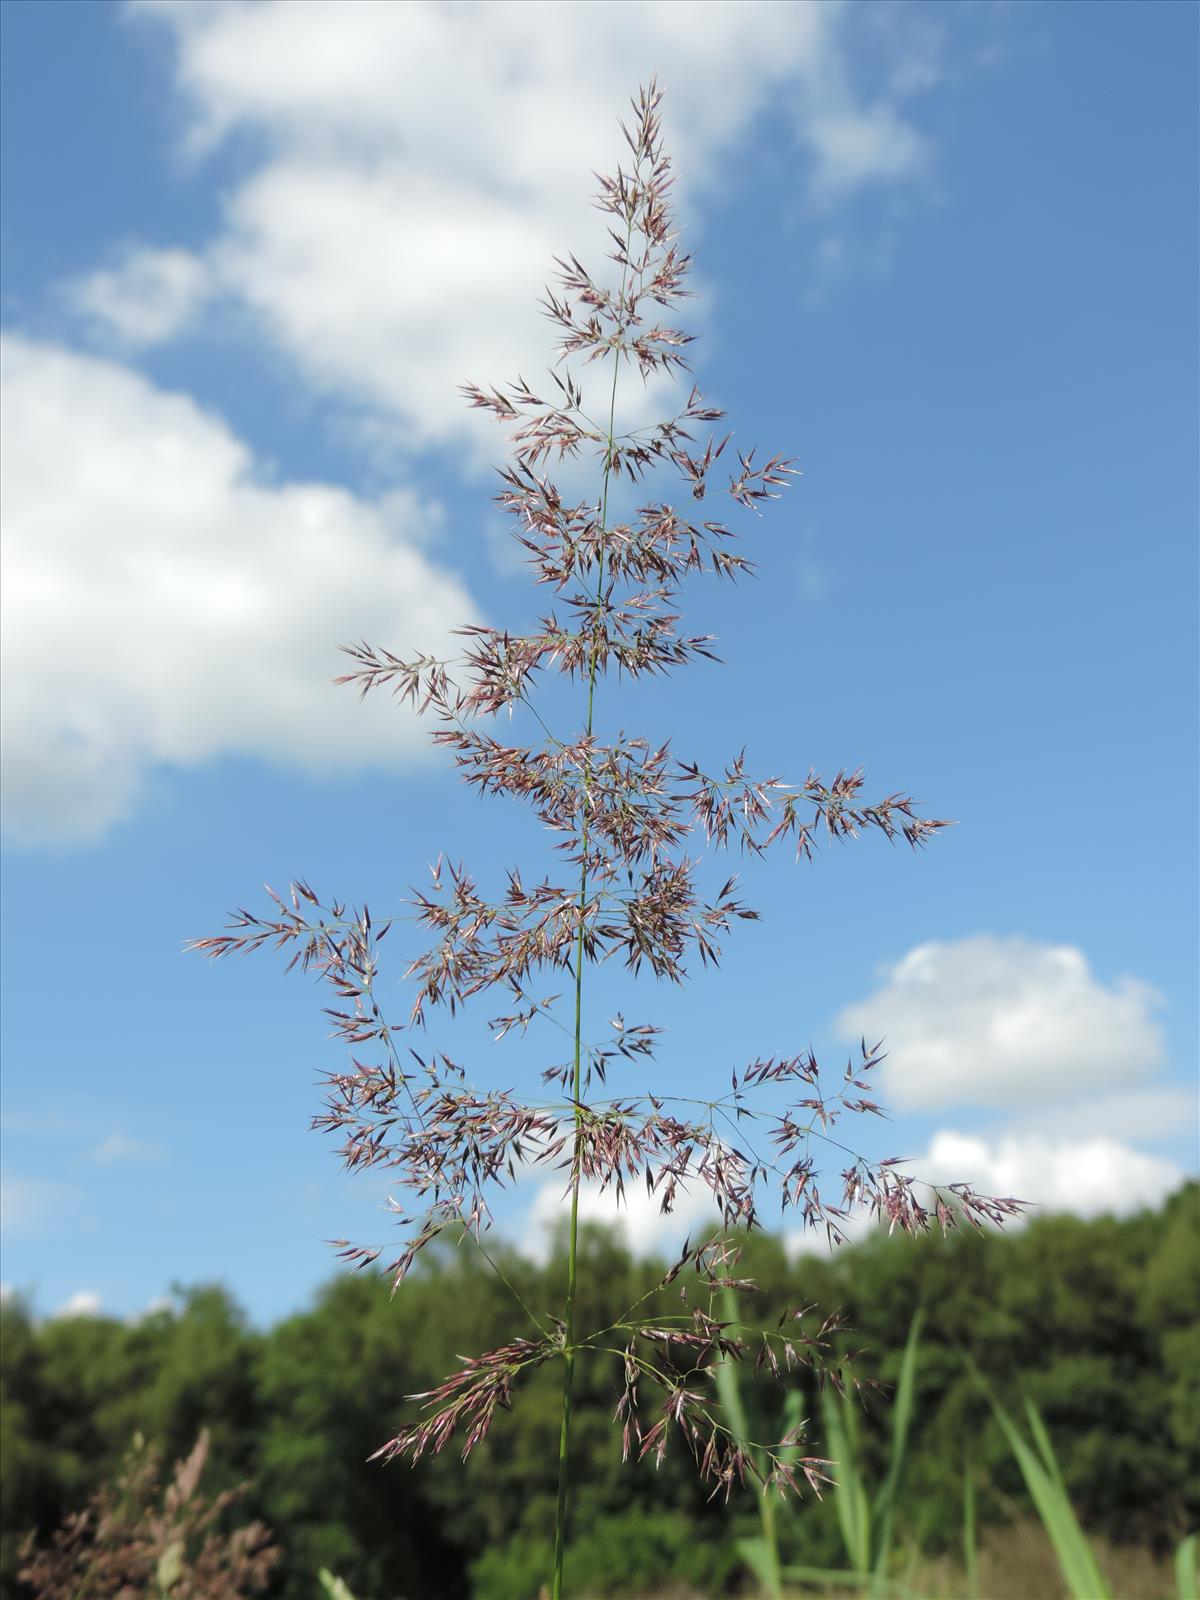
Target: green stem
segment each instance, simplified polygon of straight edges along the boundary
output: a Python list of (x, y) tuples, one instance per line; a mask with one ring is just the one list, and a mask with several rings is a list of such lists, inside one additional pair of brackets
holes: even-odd
[[(568, 1239), (568, 1277), (564, 1316), (564, 1374), (560, 1431), (552, 1600), (561, 1600), (566, 1534), (569, 1453), (575, 1361), (575, 1317), (582, 1116), (582, 1010), (584, 942), (584, 913), (588, 890), (589, 796), (591, 765), (590, 751), (585, 760), (582, 792), (581, 865), (578, 907), (579, 923), (575, 955), (575, 999), (573, 1085), (575, 1136), (571, 1184), (571, 1206)], [(603, 536), (607, 525), (607, 506), (614, 442), (615, 404), (621, 355), (620, 328), (613, 352), (614, 365), (600, 510), (601, 537), (596, 596), (596, 616), (589, 670), (585, 737), (592, 736), (599, 639), (600, 608), (603, 600), (604, 564)], [(623, 274), (621, 295), (623, 300), (625, 283)]]

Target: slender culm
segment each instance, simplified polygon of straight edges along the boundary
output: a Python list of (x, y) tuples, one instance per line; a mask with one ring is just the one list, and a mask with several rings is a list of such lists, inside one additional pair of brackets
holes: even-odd
[[(583, 769), (580, 885), (578, 907), (580, 923), (575, 950), (575, 998), (572, 1093), (575, 1109), (575, 1144), (572, 1163), (571, 1202), (568, 1235), (567, 1283), (564, 1322), (564, 1370), (559, 1451), (554, 1569), (552, 1598), (560, 1600), (565, 1552), (571, 1416), (575, 1358), (575, 1302), (577, 1283), (579, 1200), (582, 1147), (582, 1093), (584, 941), (583, 917), (587, 901), (588, 875), (588, 809), (592, 776), (590, 754)], [(588, 667), (585, 739), (589, 745), (593, 735), (599, 630), (604, 590), (604, 537), (607, 530), (609, 488), (615, 444), (616, 402), (622, 353), (620, 335), (627, 331), (622, 325), (612, 351), (612, 372), (600, 507), (600, 546), (597, 567), (595, 633)], [(624, 304), (628, 272), (627, 266), (622, 271), (618, 303)], [(631, 224), (626, 231), (624, 251), (627, 260), (632, 234)]]

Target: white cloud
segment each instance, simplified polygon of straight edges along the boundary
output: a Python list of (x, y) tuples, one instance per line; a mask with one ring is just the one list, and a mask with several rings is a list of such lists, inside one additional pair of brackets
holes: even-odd
[(79, 1159), (86, 1164), (105, 1165), (162, 1165), (166, 1159), (165, 1153), (160, 1146), (115, 1131), (85, 1151)]
[(3, 586), (3, 792), (6, 827), (20, 840), (87, 840), (130, 812), (146, 772), (155, 763), (191, 764), (236, 752), (315, 772), (389, 766), (412, 758), (425, 739), (414, 720), (383, 697), (359, 705), (328, 681), (340, 668), (335, 645), (365, 636), (406, 649), (443, 649), (450, 629), (477, 614), (463, 583), (415, 546), (437, 514), (406, 492), (369, 502), (324, 483), (263, 483), (246, 448), (217, 418), (116, 364), (10, 335), (0, 349), (5, 424)]
[[(615, 123), (636, 83), (658, 72), (667, 88), (667, 134), (688, 194), (723, 177), (738, 139), (768, 107), (791, 119), (804, 150), (795, 184), (826, 196), (906, 176), (918, 166), (921, 142), (892, 86), (864, 97), (848, 64), (853, 12), (834, 4), (711, 3), (702, 16), (672, 0), (572, 5), (294, 0), (216, 5), (132, 0), (126, 15), (169, 34), (194, 157), (245, 134), (217, 233), (198, 248), (138, 247), (64, 289), (90, 326), (134, 348), (172, 338), (212, 296), (248, 311), (303, 381), (346, 407), (365, 441), (389, 437), (406, 450), (463, 438), (494, 454), (495, 427), (460, 404), (458, 382), (536, 375), (550, 339), (535, 302), (554, 253), (603, 240), (603, 221), (588, 203), (589, 175), (621, 152)], [(405, 647), (434, 646), (473, 610), (462, 583), (415, 547), (414, 530), (431, 514), (405, 493), (369, 503), (328, 485), (264, 483), (247, 448), (215, 417), (115, 365), (13, 335), (5, 344), (4, 799), (6, 829), (23, 841), (93, 840), (133, 810), (148, 770), (240, 753), (317, 770), (411, 760), (414, 728), (382, 701), (347, 716), (347, 696), (328, 687), (339, 639), (380, 636)], [(899, 24), (891, 55), (907, 49)]]
[(83, 1316), (94, 1317), (100, 1315), (102, 1303), (101, 1295), (96, 1291), (82, 1290), (75, 1293), (51, 1314), (57, 1318), (66, 1318)]
[[(701, 1183), (677, 1190), (673, 1212), (662, 1214), (659, 1198), (648, 1194), (643, 1180), (628, 1182), (625, 1201), (619, 1205), (611, 1186), (602, 1192), (597, 1183), (585, 1183), (580, 1190), (579, 1215), (582, 1222), (611, 1226), (636, 1256), (665, 1255), (680, 1247), (686, 1236), (720, 1220), (709, 1190)], [(569, 1215), (569, 1201), (563, 1199), (564, 1180), (557, 1178), (543, 1181), (536, 1190), (524, 1221), (520, 1248), (532, 1258), (542, 1263), (548, 1258), (556, 1231)]]
[(212, 271), (203, 260), (181, 249), (132, 249), (116, 268), (99, 270), (66, 286), (66, 298), (75, 310), (125, 344), (135, 346), (155, 344), (176, 336), (193, 318), (212, 290)]
[(871, 181), (904, 178), (919, 167), (927, 155), (925, 143), (893, 106), (880, 102), (866, 109), (856, 106), (847, 96), (829, 99), (822, 95), (820, 109), (805, 129), (805, 136), (818, 158), (817, 191), (823, 198), (830, 200)]
[[(990, 1137), (943, 1129), (934, 1134), (925, 1153), (904, 1165), (902, 1171), (931, 1184), (970, 1183), (982, 1194), (1014, 1197), (1030, 1203), (1030, 1219), (1041, 1213), (1065, 1212), (1085, 1218), (1106, 1214), (1121, 1216), (1158, 1205), (1184, 1181), (1184, 1173), (1173, 1161), (1137, 1150), (1117, 1138), (1102, 1136), (1076, 1138), (1014, 1132)], [(662, 1215), (656, 1197), (647, 1195), (644, 1183), (629, 1183), (626, 1203), (619, 1206), (610, 1188), (602, 1193), (596, 1184), (585, 1184), (580, 1193), (580, 1220), (610, 1227), (636, 1256), (668, 1255), (719, 1218), (708, 1192), (701, 1184), (679, 1193), (674, 1213)], [(522, 1223), (521, 1249), (532, 1258), (543, 1263), (568, 1213), (561, 1180), (540, 1183)], [(822, 1228), (785, 1230), (785, 1246), (793, 1256), (836, 1252)], [(849, 1244), (863, 1240), (881, 1226), (866, 1210), (855, 1211), (840, 1222)]]
[(836, 1024), (843, 1036), (885, 1040), (888, 1057), (879, 1073), (883, 1100), (898, 1111), (966, 1105), (1020, 1109), (1033, 1104), (1135, 1089), (1150, 1082), (1163, 1057), (1163, 1043), (1153, 1014), (1162, 999), (1151, 986), (1128, 976), (1107, 987), (1092, 974), (1085, 955), (1076, 947), (1042, 945), (1026, 939), (982, 935), (952, 943), (933, 942), (914, 949), (888, 971), (877, 992), (841, 1011)]
[[(538, 0), (467, 0), (451, 8), (432, 0), (382, 7), (369, 0), (273, 0), (272, 4), (180, 5), (174, 0), (132, 0), (129, 15), (166, 24), (176, 35), (178, 83), (190, 99), (192, 148), (204, 151), (241, 126), (265, 130), (277, 147), (407, 152), (413, 162), (475, 172), (512, 191), (579, 182), (579, 163), (611, 152), (614, 114), (639, 83), (656, 74), (669, 92), (668, 117), (673, 143), (706, 178), (726, 145), (777, 90), (801, 129), (820, 116), (875, 125), (883, 99), (861, 109), (851, 82), (846, 38), (854, 13), (840, 4), (777, 4), (770, 0), (712, 0), (699, 27), (695, 13), (668, 0), (581, 0), (570, 7), (547, 7)], [(890, 152), (868, 171), (857, 156), (849, 169), (820, 176), (849, 183), (896, 172), (896, 156)], [(897, 26), (887, 47), (898, 62), (910, 58), (918, 37), (912, 26)], [(939, 74), (931, 67), (920, 87), (930, 88)]]
[(537, 213), (449, 178), (413, 173), (401, 162), (376, 163), (367, 171), (345, 160), (276, 161), (241, 189), (230, 207), (230, 230), (217, 249), (221, 276), (258, 315), (261, 323), (315, 388), (399, 421), (403, 445), (418, 448), (468, 428), (493, 447), (496, 431), (486, 418), (471, 416), (456, 388), (462, 381), (512, 377), (550, 344), (535, 304), (557, 241)]
[[(918, 1180), (916, 1198), (926, 1204), (930, 1196), (924, 1185), (971, 1184), (979, 1194), (1013, 1198), (1026, 1202), (1030, 1210), (1008, 1221), (1006, 1231), (1017, 1229), (1041, 1214), (1066, 1213), (1087, 1219), (1106, 1214), (1125, 1216), (1144, 1208), (1156, 1208), (1184, 1182), (1185, 1173), (1173, 1161), (1137, 1150), (1112, 1136), (1074, 1137), (1015, 1131), (992, 1137), (942, 1128), (934, 1134), (925, 1153), (907, 1162), (898, 1170)], [(836, 1254), (822, 1228), (790, 1230), (783, 1235), (791, 1256)], [(839, 1222), (849, 1245), (889, 1228), (860, 1207)]]
[(1183, 1171), (1171, 1161), (1133, 1149), (1128, 1144), (1111, 1137), (1053, 1139), (1034, 1134), (1009, 1134), (993, 1139), (943, 1129), (934, 1135), (927, 1154), (904, 1169), (933, 1183), (970, 1182), (983, 1193), (1015, 1197), (1030, 1202), (1041, 1211), (1063, 1211), (1086, 1218), (1104, 1214), (1125, 1215), (1144, 1207), (1156, 1207), (1184, 1181)]
[(968, 1106), (997, 1108), (1007, 1114), (1003, 1123), (984, 1132), (942, 1128), (934, 1134), (925, 1153), (902, 1169), (918, 1179), (939, 1183), (969, 1182), (982, 1193), (1020, 1198), (1045, 1211), (1065, 1211), (1085, 1217), (1158, 1205), (1184, 1178), (1175, 1160), (1135, 1148), (1134, 1141), (1176, 1140), (1197, 1119), (1196, 1095), (1177, 1085), (1153, 1081), (1163, 1058), (1163, 1041), (1154, 1014), (1162, 999), (1148, 984), (1125, 976), (1109, 986), (1099, 982), (1079, 948), (982, 935), (960, 941), (920, 945), (887, 970), (877, 992), (840, 1013), (836, 1024), (845, 1036), (884, 1037), (889, 1056), (881, 1070), (880, 1097), (901, 1111)]
[[(896, 183), (921, 168), (925, 144), (900, 107), (900, 95), (936, 82), (936, 66), (866, 99), (854, 86), (847, 39), (857, 13), (838, 4), (710, 1), (701, 13), (675, 0), (580, 0), (568, 7), (531, 0), (384, 5), (358, 0), (279, 0), (265, 4), (189, 5), (170, 0), (133, 0), (128, 16), (167, 28), (176, 47), (176, 77), (190, 110), (190, 149), (199, 157), (235, 133), (250, 132), (262, 154), (229, 196), (224, 229), (211, 243), (207, 266), (226, 292), (252, 308), (266, 331), (314, 387), (403, 428), (408, 444), (420, 445), (482, 427), (458, 402), (456, 384), (536, 374), (549, 338), (533, 303), (556, 251), (588, 252), (604, 235), (586, 195), (591, 171), (608, 169), (620, 148), (615, 122), (637, 82), (657, 73), (667, 90), (666, 129), (687, 196), (721, 176), (730, 153), (755, 116), (773, 106), (791, 121), (807, 160), (798, 160), (796, 184), (829, 201), (871, 183)], [(900, 64), (917, 48), (899, 22), (884, 48)]]

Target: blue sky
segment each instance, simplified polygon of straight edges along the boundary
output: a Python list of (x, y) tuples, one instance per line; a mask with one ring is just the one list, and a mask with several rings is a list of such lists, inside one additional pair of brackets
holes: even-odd
[[(601, 726), (672, 735), (681, 756), (714, 759), (745, 744), (754, 770), (791, 776), (865, 765), (870, 794), (905, 789), (960, 825), (918, 858), (869, 838), (796, 868), (784, 855), (745, 869), (744, 895), (764, 916), (730, 943), (720, 977), (671, 994), (604, 984), (596, 999), (668, 1028), (652, 1088), (717, 1094), (742, 1060), (810, 1045), (834, 1067), (861, 1031), (888, 1036), (890, 1124), (857, 1134), (866, 1154), (912, 1156), (912, 1170), (1091, 1214), (1157, 1202), (1196, 1163), (1196, 9), (1179, 4), (769, 5), (72, 5), (7, 0), (4, 27), (4, 1279), (47, 1312), (76, 1303), (134, 1315), (175, 1283), (220, 1279), (264, 1322), (300, 1305), (332, 1269), (326, 1238), (388, 1239), (383, 1184), (348, 1183), (307, 1123), (338, 1048), (323, 1037), (320, 994), (269, 958), (211, 968), (180, 947), (293, 875), (386, 913), (443, 849), (488, 876), (543, 860), (544, 840), (521, 814), (463, 792), (403, 712), (331, 689), (339, 643), (361, 636), (406, 651), (469, 619), (526, 625), (538, 600), (508, 554), (487, 475), (504, 439), (458, 402), (457, 383), (537, 375), (550, 351), (534, 307), (554, 254), (594, 240), (590, 173), (615, 161), (626, 94), (657, 71), (699, 293), (690, 308), (698, 378), (746, 442), (794, 454), (805, 474), (769, 518), (747, 530), (760, 577), (736, 590), (690, 590), (689, 621), (718, 635), (725, 664), (601, 704)], [(487, 1045), (475, 1019), (455, 1045), (481, 1083), (528, 1084), (551, 1043)], [(558, 1190), (531, 1179), (501, 1207), (502, 1226), (535, 1249)], [(663, 1236), (640, 1211), (627, 1222), (639, 1245)]]

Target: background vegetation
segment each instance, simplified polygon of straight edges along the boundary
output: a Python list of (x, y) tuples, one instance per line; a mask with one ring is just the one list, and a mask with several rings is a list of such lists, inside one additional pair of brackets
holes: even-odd
[[(558, 1397), (553, 1371), (540, 1372), (464, 1468), (453, 1453), (411, 1469), (366, 1463), (404, 1414), (403, 1396), (432, 1386), (462, 1352), (497, 1342), (509, 1322), (508, 1292), (469, 1244), (431, 1258), (394, 1299), (371, 1277), (340, 1277), (322, 1291), (313, 1309), (257, 1333), (220, 1286), (180, 1290), (177, 1306), (130, 1324), (92, 1316), (37, 1322), (18, 1297), (2, 1306), (2, 1595), (19, 1597), (17, 1545), (30, 1528), (44, 1535), (116, 1474), (136, 1432), (160, 1447), (166, 1464), (189, 1454), (203, 1426), (212, 1432), (208, 1492), (249, 1481), (239, 1514), (264, 1519), (282, 1550), (270, 1593), (284, 1600), (314, 1597), (318, 1568), (330, 1567), (364, 1600), (514, 1600), (536, 1594), (553, 1538)], [(912, 1419), (895, 1513), (897, 1548), (918, 1544), (928, 1563), (960, 1557), (965, 1473), (970, 1474), (986, 1558), (989, 1529), (1021, 1522), (1030, 1513), (1020, 1469), (969, 1362), (1014, 1417), (1028, 1396), (1043, 1416), (1080, 1522), (1110, 1542), (1166, 1558), (1200, 1518), (1200, 1189), (1190, 1184), (1157, 1213), (1088, 1222), (1047, 1216), (1010, 1235), (872, 1239), (833, 1258), (788, 1260), (778, 1239), (761, 1235), (746, 1248), (746, 1270), (762, 1287), (744, 1315), (772, 1325), (786, 1305), (807, 1301), (844, 1309), (862, 1373), (894, 1385), (913, 1315), (924, 1308)], [(594, 1360), (578, 1372), (576, 1498), (566, 1586), (571, 1594), (734, 1593), (753, 1590), (737, 1542), (760, 1531), (753, 1498), (709, 1502), (689, 1460), (669, 1456), (660, 1469), (623, 1465), (610, 1414), (615, 1382)], [(589, 1326), (624, 1308), (656, 1272), (598, 1231), (586, 1237), (589, 1268), (579, 1288)], [(845, 1566), (835, 1508), (829, 1499), (780, 1513), (777, 1534), (785, 1562)], [(886, 1391), (859, 1412), (859, 1466), (868, 1482), (885, 1478), (891, 1442)], [(531, 1304), (551, 1303), (563, 1277), (561, 1259), (540, 1268), (513, 1253), (503, 1266)], [(752, 1432), (778, 1428), (779, 1388), (745, 1378), (741, 1387)], [(822, 1403), (801, 1372), (802, 1407), (822, 1451)]]

